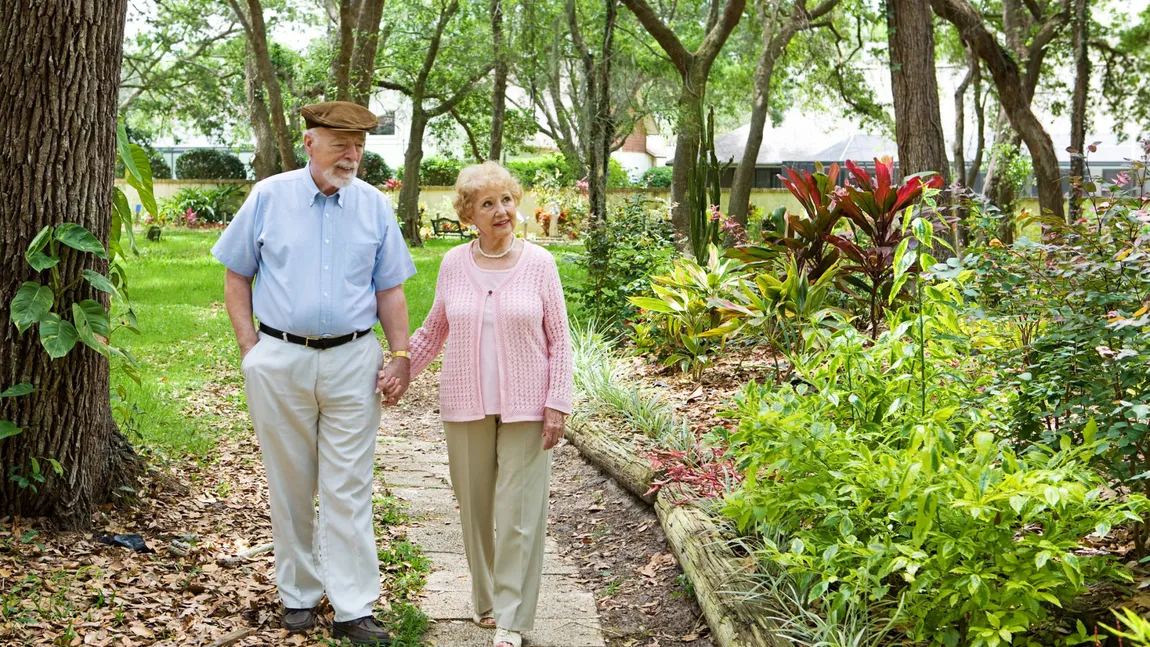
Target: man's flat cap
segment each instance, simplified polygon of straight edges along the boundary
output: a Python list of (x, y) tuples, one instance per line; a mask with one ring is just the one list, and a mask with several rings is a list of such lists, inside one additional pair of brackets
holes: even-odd
[(301, 114), (305, 121), (307, 128), (322, 127), (338, 130), (367, 132), (378, 126), (378, 117), (366, 108), (354, 103), (343, 101), (332, 101), (308, 105), (301, 109)]

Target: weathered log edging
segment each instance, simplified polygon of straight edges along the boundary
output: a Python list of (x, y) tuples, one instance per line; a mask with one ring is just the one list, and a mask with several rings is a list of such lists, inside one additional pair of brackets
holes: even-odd
[(611, 427), (592, 418), (579, 415), (574, 415), (569, 422), (566, 437), (591, 463), (610, 476), (623, 487), (648, 504), (653, 505), (656, 499), (655, 494), (649, 494), (655, 474), (649, 462), (639, 457), (632, 443), (622, 440), (618, 426)]
[(662, 489), (657, 496), (647, 494), (656, 475), (649, 463), (638, 456), (633, 443), (624, 440), (618, 425), (608, 425), (588, 417), (576, 415), (571, 419), (566, 436), (585, 458), (627, 490), (654, 507), (664, 533), (680, 565), (694, 588), (695, 595), (713, 636), (720, 647), (782, 647), (791, 643), (775, 635), (775, 625), (749, 604), (726, 592), (750, 590), (752, 586), (713, 519), (699, 508), (675, 504), (674, 492)]

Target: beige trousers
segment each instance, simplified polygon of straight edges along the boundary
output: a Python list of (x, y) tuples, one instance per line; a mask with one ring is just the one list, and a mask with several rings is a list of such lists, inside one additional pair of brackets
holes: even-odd
[(542, 572), (549, 500), (551, 452), (543, 449), (542, 422), (500, 423), (498, 416), (488, 416), (482, 420), (462, 423), (444, 422), (452, 485), (459, 503), (465, 552), (471, 577), (474, 612), (480, 615), (493, 615), (498, 626), (510, 630), (525, 631), (533, 628)]
[[(334, 609), (336, 621), (347, 621), (370, 615), (380, 593), (380, 580), (372, 514), (372, 493), (375, 440), (381, 417), (380, 398), (374, 391), (383, 354), (373, 334), (326, 351), (311, 349), (260, 333), (260, 340), (244, 359), (240, 368), (245, 378), (248, 407), (260, 445), (268, 480), (277, 586), (285, 608), (314, 608), (325, 592)], [(319, 495), (318, 524), (315, 501)]]

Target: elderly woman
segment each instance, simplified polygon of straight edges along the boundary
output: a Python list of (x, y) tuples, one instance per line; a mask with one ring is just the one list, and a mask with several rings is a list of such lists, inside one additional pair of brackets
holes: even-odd
[[(554, 257), (542, 248), (514, 236), (522, 189), (508, 171), (493, 161), (464, 168), (457, 178), (454, 206), (461, 222), (478, 230), (478, 239), (448, 251), (442, 262), (431, 312), (411, 340), (412, 377), (427, 367), (446, 345), (440, 382), (441, 415), (446, 435), (452, 485), (460, 507), (465, 552), (471, 574), (474, 621), (481, 626), (495, 628), (494, 647), (520, 647), (522, 639), (519, 632), (532, 629), (541, 579), (549, 495), (551, 450), (563, 436), (565, 416), (571, 412), (573, 376), (572, 353), (564, 297)], [(394, 384), (381, 377), (380, 387), (392, 404), (401, 395)]]

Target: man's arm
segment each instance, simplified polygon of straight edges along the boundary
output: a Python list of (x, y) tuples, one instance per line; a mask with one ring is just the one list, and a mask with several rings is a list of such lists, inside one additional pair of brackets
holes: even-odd
[[(406, 299), (402, 284), (392, 288), (376, 292), (377, 304), (377, 314), (391, 351), (408, 351), (410, 336)], [(410, 359), (405, 357), (393, 357), (379, 377), (382, 386), (385, 382), (390, 388), (384, 388), (384, 404), (390, 406), (396, 404), (407, 389), (410, 381)]]
[(253, 320), (252, 295), (252, 277), (244, 276), (228, 268), (225, 278), (225, 304), (241, 353), (241, 361), (251, 349), (259, 341), (258, 333)]

